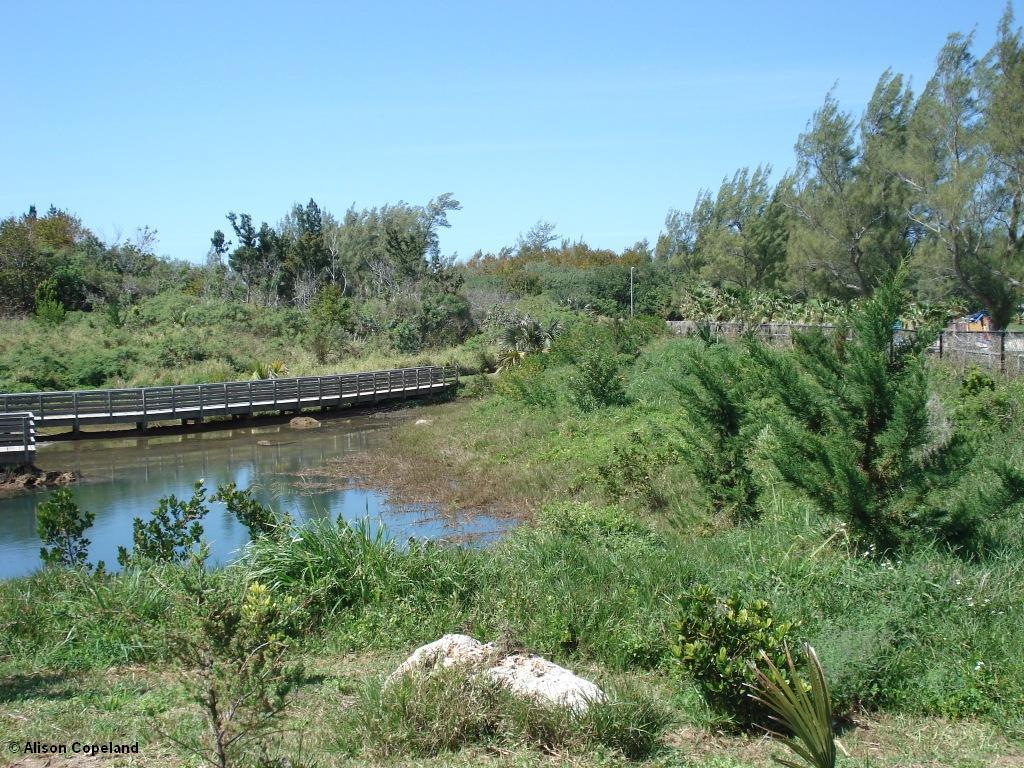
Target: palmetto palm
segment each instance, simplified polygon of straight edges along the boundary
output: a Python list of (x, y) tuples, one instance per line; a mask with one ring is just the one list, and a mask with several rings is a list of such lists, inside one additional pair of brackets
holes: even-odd
[(523, 317), (517, 322), (505, 328), (502, 337), (505, 346), (498, 356), (498, 364), (497, 368), (499, 372), (515, 366), (522, 362), (527, 355), (548, 351), (552, 340), (563, 330), (562, 324), (556, 320), (549, 323), (545, 326), (529, 317)]
[(284, 363), (280, 361), (274, 361), (269, 363), (258, 362), (252, 372), (252, 378), (257, 380), (260, 379), (275, 379), (288, 375), (288, 370)]

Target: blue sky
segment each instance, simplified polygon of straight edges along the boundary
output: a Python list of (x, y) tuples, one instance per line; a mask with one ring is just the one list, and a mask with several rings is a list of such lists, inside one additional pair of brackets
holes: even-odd
[(769, 161), (779, 172), (792, 164), (792, 143), (833, 84), (843, 106), (858, 113), (886, 67), (908, 74), (923, 87), (948, 32), (977, 30), (978, 53), (992, 44), (1003, 0), (825, 3), (627, 2), (383, 2), (379, 3), (27, 2), (6, 1), (0, 50), (5, 108), (0, 123), (0, 216), (55, 204), (76, 213), (105, 240), (128, 235), (145, 223), (159, 232), (158, 253), (193, 260), (203, 260), (214, 228), (228, 229), (225, 212), (244, 211), (275, 224), (295, 201), (313, 198), (333, 212), (403, 200), (417, 204), (450, 191), (464, 204), (441, 239), (444, 250), (466, 256), (508, 244), (540, 218), (556, 222), (559, 234), (618, 249), (645, 237), (654, 242), (669, 207), (689, 209), (697, 192), (740, 167)]

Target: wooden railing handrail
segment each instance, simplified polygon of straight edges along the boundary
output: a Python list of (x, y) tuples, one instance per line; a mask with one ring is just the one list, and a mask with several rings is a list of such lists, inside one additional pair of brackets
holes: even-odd
[(295, 404), (330, 401), (405, 392), (426, 387), (448, 387), (458, 381), (458, 370), (443, 366), (422, 366), (417, 367), (322, 375), (132, 388), (10, 393), (0, 393), (0, 415), (31, 408), (40, 422), (69, 419), (82, 417), (95, 420), (105, 414), (109, 419), (137, 415), (142, 422), (149, 415), (166, 418), (180, 412), (197, 412), (201, 419), (207, 411), (224, 412), (237, 408), (262, 409), (268, 404), (290, 407)]
[(0, 413), (0, 464), (17, 464), (30, 463), (35, 450), (36, 436), (33, 416), (32, 412)]

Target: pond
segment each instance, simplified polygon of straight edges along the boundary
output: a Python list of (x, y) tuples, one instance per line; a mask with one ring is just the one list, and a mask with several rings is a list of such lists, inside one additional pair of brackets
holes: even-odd
[[(374, 527), (382, 524), (393, 538), (465, 539), (477, 544), (492, 541), (507, 525), (506, 521), (475, 515), (453, 520), (428, 505), (415, 506), (392, 504), (382, 492), (356, 488), (304, 488), (293, 473), (378, 445), (394, 420), (362, 415), (323, 420), (320, 428), (294, 431), (286, 422), (204, 430), (185, 433), (118, 436), (46, 443), (39, 446), (36, 463), (43, 470), (78, 471), (83, 479), (70, 488), (80, 508), (96, 513), (94, 524), (85, 534), (91, 541), (89, 561), (105, 561), (108, 570), (117, 570), (117, 545), (131, 547), (133, 518), (149, 519), (161, 498), (171, 494), (190, 499), (194, 482), (202, 478), (211, 495), (219, 484), (233, 481), (241, 488), (251, 488), (256, 498), (299, 521), (328, 518), (355, 521), (366, 517)], [(39, 551), (41, 544), (36, 531), (36, 506), (53, 492), (47, 489), (0, 496), (0, 580), (27, 575), (40, 568)], [(218, 503), (209, 503), (210, 511), (203, 523), (213, 565), (231, 561), (249, 539), (245, 528)]]

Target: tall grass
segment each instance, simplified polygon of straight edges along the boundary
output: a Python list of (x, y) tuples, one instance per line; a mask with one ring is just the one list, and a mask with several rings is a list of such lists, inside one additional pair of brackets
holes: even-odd
[(274, 591), (291, 597), (303, 608), (307, 625), (315, 627), (334, 622), (363, 639), (364, 634), (374, 637), (379, 629), (388, 628), (381, 636), (407, 643), (410, 638), (425, 639), (433, 632), (447, 629), (476, 587), (481, 557), (479, 552), (410, 539), (403, 547), (388, 536), (384, 528), (363, 520), (356, 523), (317, 521), (296, 529), (292, 537), (257, 539), (250, 545), (244, 563), (248, 577), (261, 582)]
[(666, 710), (636, 690), (611, 691), (607, 701), (593, 703), (581, 715), (568, 708), (553, 707), (514, 697), (506, 691), (479, 678), (466, 678), (463, 674), (449, 670), (423, 677), (407, 677), (387, 686), (374, 679), (364, 687), (355, 706), (337, 724), (340, 748), (353, 754), (368, 753), (382, 759), (398, 755), (433, 756), (471, 745), (490, 745), (501, 748), (522, 745), (533, 746), (550, 753), (565, 750), (588, 752), (603, 748), (628, 759), (644, 759), (656, 749), (660, 735), (670, 720)]
[[(408, 649), (451, 631), (464, 631), (485, 640), (498, 640), (563, 661), (593, 663), (612, 669), (675, 669), (669, 648), (668, 603), (696, 583), (710, 583), (717, 591), (770, 601), (778, 618), (803, 621), (802, 639), (813, 643), (828, 674), (838, 712), (861, 706), (905, 713), (984, 718), (1015, 732), (1024, 732), (1024, 619), (1024, 579), (1019, 548), (973, 563), (937, 549), (923, 550), (896, 562), (856, 556), (826, 520), (808, 527), (803, 515), (768, 517), (756, 524), (687, 539), (636, 525), (620, 527), (621, 512), (557, 504), (541, 515), (539, 525), (522, 527), (486, 552), (419, 543), (402, 546), (370, 528), (318, 523), (297, 530), (292, 538), (254, 542), (245, 561), (215, 574), (226, 586), (255, 579), (304, 608), (302, 635), (348, 649)], [(30, 667), (97, 668), (169, 658), (167, 627), (179, 625), (180, 570), (170, 567), (142, 567), (99, 578), (77, 571), (46, 570), (28, 578), (0, 583), (0, 656)]]

